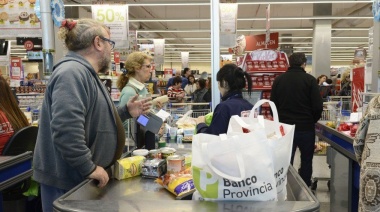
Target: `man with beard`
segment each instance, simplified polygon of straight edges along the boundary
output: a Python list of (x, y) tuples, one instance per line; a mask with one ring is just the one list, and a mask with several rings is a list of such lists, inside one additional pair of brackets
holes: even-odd
[(109, 29), (104, 25), (94, 20), (88, 19), (81, 19), (77, 21), (64, 20), (59, 30), (58, 35), (64, 42), (70, 52), (55, 65), (47, 87), (42, 107), (37, 140), (34, 154), (33, 165), (33, 178), (41, 184), (41, 190), (43, 211), (53, 211), (53, 201), (87, 178), (98, 180), (98, 187), (104, 187), (109, 180), (108, 169), (115, 161), (121, 157), (125, 141), (125, 134), (122, 123), (125, 119), (138, 116), (149, 111), (151, 103), (150, 99), (137, 101), (138, 95), (134, 96), (127, 104), (116, 108), (113, 103), (108, 92), (97, 75), (108, 70), (111, 60), (111, 52), (115, 43), (111, 41)]

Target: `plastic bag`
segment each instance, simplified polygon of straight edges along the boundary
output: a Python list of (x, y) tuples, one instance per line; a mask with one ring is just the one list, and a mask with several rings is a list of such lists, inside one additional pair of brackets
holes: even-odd
[(191, 115), (193, 111), (191, 110), (190, 110), (184, 114), (176, 123), (179, 129), (180, 128), (184, 128), (182, 129), (189, 128), (194, 128), (196, 126), (196, 122), (195, 121), (190, 115)]

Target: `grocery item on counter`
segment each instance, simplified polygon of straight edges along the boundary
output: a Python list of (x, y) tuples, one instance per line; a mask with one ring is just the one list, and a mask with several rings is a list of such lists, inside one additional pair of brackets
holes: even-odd
[(149, 154), (149, 150), (145, 149), (136, 149), (138, 150), (134, 150), (132, 153), (133, 156), (147, 156)]
[(166, 159), (170, 156), (175, 154), (176, 150), (173, 148), (167, 147), (162, 148), (160, 149), (161, 153), (162, 159)]
[(185, 157), (180, 155), (172, 155), (167, 157), (167, 172), (173, 174), (178, 173), (184, 170), (185, 162)]
[(167, 169), (167, 164), (165, 160), (163, 159), (153, 158), (155, 159), (147, 160), (145, 161), (142, 166), (142, 177), (149, 178), (156, 178), (161, 176), (166, 173)]
[(180, 172), (173, 174), (166, 173), (166, 174), (156, 179), (155, 182), (156, 182), (164, 187), (169, 191), (175, 195), (179, 197), (180, 196), (189, 195), (187, 194), (192, 193), (195, 191), (195, 187), (193, 181), (190, 168), (188, 168)]
[(120, 159), (116, 161), (114, 170), (115, 172), (114, 174), (116, 179), (120, 180), (132, 177), (137, 176), (141, 174), (141, 169), (142, 165), (145, 160), (145, 157), (143, 156), (134, 156), (132, 157), (131, 157)]

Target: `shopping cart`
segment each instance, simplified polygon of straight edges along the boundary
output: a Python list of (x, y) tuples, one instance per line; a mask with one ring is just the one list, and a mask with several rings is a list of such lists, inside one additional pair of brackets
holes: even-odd
[(193, 111), (190, 116), (193, 118), (196, 118), (200, 116), (204, 116), (211, 112), (211, 103), (205, 102), (207, 103), (168, 103), (164, 108), (165, 111), (170, 113), (173, 118), (180, 117), (190, 110), (194, 110)]

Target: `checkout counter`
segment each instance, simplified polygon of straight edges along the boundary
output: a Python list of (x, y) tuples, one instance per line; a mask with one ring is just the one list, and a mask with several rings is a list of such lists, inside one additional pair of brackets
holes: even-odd
[[(3, 197), (1, 191), (14, 185), (26, 179), (31, 177), (33, 172), (32, 169), (32, 160), (33, 152), (26, 152), (20, 155), (12, 156), (0, 156), (0, 211), (3, 211)], [(20, 207), (22, 207), (18, 205), (13, 205), (13, 212)]]
[[(154, 179), (147, 179), (139, 176), (122, 180), (111, 179), (105, 188), (101, 189), (96, 186), (94, 180), (86, 180), (56, 200), (53, 205), (55, 211), (65, 212), (72, 211), (105, 211), (109, 212), (114, 211), (126, 211), (130, 212), (139, 211), (192, 211), (196, 212), (209, 211), (237, 211), (241, 212), (248, 211), (271, 211), (275, 212), (282, 211), (291, 211), (304, 212), (319, 211), (320, 203), (307, 187), (303, 181), (291, 165), (287, 176), (288, 180), (287, 189), (288, 200), (280, 202), (262, 202), (238, 201), (218, 202), (196, 201), (191, 200), (192, 195), (185, 196), (180, 199), (176, 199), (176, 197), (160, 185), (154, 182)], [(186, 149), (191, 151), (191, 147), (184, 149), (177, 149), (178, 155), (186, 151)]]
[(353, 212), (358, 210), (359, 187), (360, 177), (360, 167), (356, 159), (353, 147), (353, 138), (338, 131), (325, 125), (327, 121), (319, 121), (316, 125), (316, 134), (317, 136), (331, 145), (327, 153), (327, 162), (331, 167), (330, 196), (330, 211), (342, 211)]

